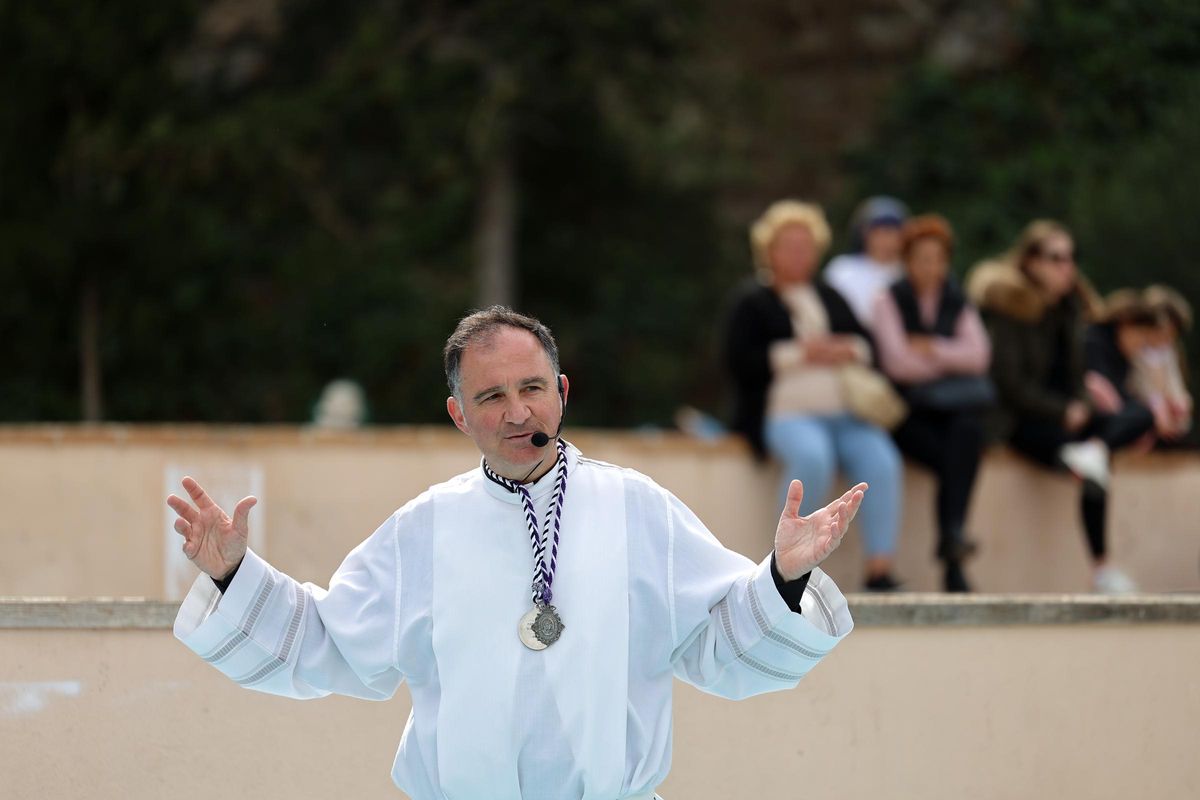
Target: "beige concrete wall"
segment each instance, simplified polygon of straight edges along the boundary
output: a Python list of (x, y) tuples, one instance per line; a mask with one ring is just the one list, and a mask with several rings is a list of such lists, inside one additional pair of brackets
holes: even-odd
[[(176, 545), (164, 500), (170, 477), (190, 473), (235, 499), (259, 482), (262, 502), (252, 518), (268, 559), (295, 577), (323, 584), (345, 554), (399, 506), (431, 484), (477, 465), (479, 457), (469, 440), (449, 427), (377, 429), (351, 434), (330, 434), (295, 428), (119, 427), (0, 427), (0, 553), (0, 595), (124, 596), (177, 597), (178, 582), (168, 582), (168, 561)], [(970, 568), (979, 589), (1006, 592), (1082, 591), (1089, 587), (1086, 553), (1077, 517), (1076, 483), (1070, 478), (1036, 470), (1004, 452), (994, 452), (984, 461), (969, 526), (984, 550)], [(738, 443), (701, 444), (671, 435), (645, 437), (627, 433), (572, 431), (569, 437), (590, 456), (640, 469), (682, 497), (727, 545), (756, 559), (768, 551), (777, 515), (777, 471), (755, 465)], [(1113, 485), (1110, 525), (1113, 555), (1150, 591), (1200, 590), (1200, 455), (1120, 457)], [(925, 472), (909, 467), (898, 570), (911, 590), (936, 590), (939, 578), (933, 560), (933, 482)], [(828, 570), (848, 590), (859, 584), (860, 541), (852, 534), (828, 564)]]
[[(1200, 625), (1193, 624), (969, 627), (860, 627), (795, 690), (732, 704), (679, 684), (676, 693), (674, 769), (661, 791), (668, 800), (724, 800), (763, 797), (1013, 800), (1019, 798), (1186, 800), (1200, 794), (1200, 759), (1196, 759), (1196, 721), (1200, 716)], [(409, 708), (406, 692), (383, 704), (335, 698), (300, 703), (241, 690), (178, 644), (166, 630), (0, 630), (0, 796), (8, 800), (59, 798), (210, 800), (218, 798), (400, 798), (387, 776)]]

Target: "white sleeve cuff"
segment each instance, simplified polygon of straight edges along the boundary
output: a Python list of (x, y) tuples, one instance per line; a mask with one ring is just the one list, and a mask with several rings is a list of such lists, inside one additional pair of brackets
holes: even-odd
[(196, 579), (181, 605), (174, 624), (173, 634), (192, 650), (202, 654), (209, 651), (233, 632), (240, 629), (253, 610), (253, 606), (262, 602), (264, 584), (271, 583), (271, 567), (249, 548), (226, 592), (222, 595), (210, 576), (202, 573)]
[(771, 560), (769, 554), (756, 568), (751, 580), (752, 604), (760, 609), (762, 618), (757, 621), (764, 634), (768, 630), (778, 630), (816, 650), (827, 652), (852, 630), (853, 622), (845, 598), (830, 577), (817, 567), (813, 569), (801, 603), (801, 613), (797, 614), (788, 608), (775, 585), (770, 566)]

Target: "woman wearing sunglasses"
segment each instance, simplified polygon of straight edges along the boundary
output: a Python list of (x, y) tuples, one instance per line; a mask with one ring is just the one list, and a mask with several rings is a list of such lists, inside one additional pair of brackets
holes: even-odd
[(1105, 530), (1111, 451), (1133, 442), (1153, 427), (1153, 418), (1145, 407), (1130, 403), (1115, 411), (1096, 402), (1085, 386), (1084, 336), (1087, 323), (1098, 315), (1099, 300), (1076, 266), (1074, 241), (1068, 229), (1057, 221), (1039, 220), (1029, 224), (1006, 254), (975, 267), (967, 282), (968, 294), (980, 309), (991, 336), (993, 353), (991, 373), (1000, 400), (989, 420), (989, 433), (1046, 468), (1068, 469), (1082, 480), (1081, 514), (1093, 567), (1093, 588), (1102, 593), (1127, 593), (1136, 589), (1132, 579), (1108, 562)]

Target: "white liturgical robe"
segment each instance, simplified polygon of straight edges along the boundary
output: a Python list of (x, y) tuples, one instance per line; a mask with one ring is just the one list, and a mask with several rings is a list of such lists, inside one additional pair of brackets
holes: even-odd
[[(566, 626), (560, 639), (544, 651), (530, 651), (518, 638), (518, 621), (532, 606), (533, 555), (520, 499), (476, 469), (426, 490), (395, 513), (345, 558), (326, 590), (282, 575), (250, 550), (223, 596), (208, 576), (200, 575), (181, 606), (174, 634), (213, 666), (248, 689), (308, 699), (334, 693), (386, 700), (407, 680), (413, 703), (391, 776), (415, 800), (616, 800), (652, 792), (668, 774), (671, 752), (671, 696), (673, 675), (720, 697), (738, 698), (793, 687), (853, 626), (845, 600), (828, 575), (814, 569), (797, 615), (786, 606), (773, 581), (769, 556), (757, 565), (724, 547), (681, 501), (640, 473), (586, 458), (568, 446), (568, 478), (552, 599)], [(529, 487), (540, 522), (554, 491), (555, 469)]]

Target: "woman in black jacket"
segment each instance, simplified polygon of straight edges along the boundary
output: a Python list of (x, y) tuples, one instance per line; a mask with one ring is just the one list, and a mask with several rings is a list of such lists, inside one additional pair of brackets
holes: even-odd
[(903, 454), (932, 470), (937, 480), (936, 515), (938, 526), (937, 557), (944, 563), (943, 589), (963, 593), (970, 590), (961, 562), (975, 549), (963, 530), (983, 448), (983, 418), (987, 407), (994, 401), (994, 390), (987, 376), (991, 346), (979, 315), (948, 271), (954, 236), (948, 222), (938, 215), (925, 215), (909, 219), (902, 228), (903, 277), (876, 299), (872, 327), (884, 372), (895, 382), (908, 401), (911, 413), (893, 435)]
[(839, 293), (814, 278), (820, 258), (830, 243), (829, 227), (819, 206), (784, 200), (771, 206), (751, 229), (751, 244), (762, 282), (743, 286), (734, 302), (726, 330), (725, 355), (737, 391), (733, 428), (746, 437), (760, 459), (770, 453), (782, 462), (784, 470), (783, 496), (792, 478), (804, 482), (802, 515), (822, 506), (839, 468), (851, 483), (866, 482), (870, 486), (858, 515), (864, 536), (866, 587), (872, 590), (893, 590), (899, 585), (891, 573), (899, 521), (902, 461), (886, 430), (850, 415), (843, 386), (843, 370), (853, 365), (870, 365), (874, 360), (869, 337)]
[(976, 267), (968, 280), (968, 292), (981, 310), (992, 340), (993, 358), (991, 372), (1000, 400), (990, 419), (991, 434), (1038, 463), (1051, 468), (1067, 468), (1082, 480), (1081, 515), (1093, 566), (1093, 586), (1099, 592), (1122, 593), (1135, 590), (1132, 579), (1107, 561), (1106, 534), (1107, 501), (1111, 451), (1134, 442), (1154, 426), (1146, 407), (1129, 403), (1114, 413), (1096, 402), (1085, 386), (1085, 332), (1088, 321), (1097, 317), (1100, 306), (1093, 290), (1076, 269), (1073, 236), (1058, 222), (1039, 220), (1030, 224), (1007, 255)]

